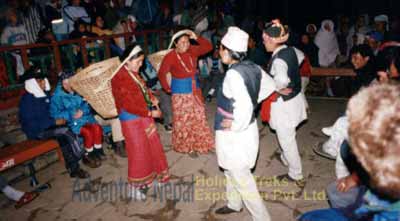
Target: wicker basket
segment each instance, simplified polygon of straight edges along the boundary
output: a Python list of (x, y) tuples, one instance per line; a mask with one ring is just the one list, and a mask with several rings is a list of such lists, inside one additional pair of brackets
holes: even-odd
[(164, 58), (172, 49), (167, 49), (165, 50), (159, 51), (151, 54), (147, 56), (147, 58), (152, 65), (154, 69), (158, 72), (162, 62)]
[[(159, 70), (162, 62), (166, 54), (168, 54), (172, 49), (168, 49), (164, 50), (148, 55), (147, 58), (153, 67), (156, 70), (157, 74)], [(167, 73), (167, 81), (170, 86), (171, 84), (171, 79), (172, 77), (170, 73)]]
[(84, 69), (80, 71), (70, 79), (71, 84), (74, 90), (86, 99), (96, 112), (104, 118), (108, 118), (117, 116), (117, 111), (115, 105), (114, 98), (112, 94), (111, 85), (111, 77), (113, 73), (121, 63), (118, 57), (114, 57), (91, 65)]

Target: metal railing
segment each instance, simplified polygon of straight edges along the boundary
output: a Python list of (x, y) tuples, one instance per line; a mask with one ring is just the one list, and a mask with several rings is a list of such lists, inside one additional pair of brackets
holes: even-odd
[[(54, 41), (49, 44), (34, 44), (15, 46), (6, 46), (0, 47), (0, 54), (3, 54), (13, 52), (17, 52), (21, 56), (23, 65), (25, 69), (29, 69), (31, 59), (35, 57), (29, 55), (29, 50), (37, 48), (51, 48), (51, 53), (49, 54), (52, 58), (54, 62), (56, 73), (58, 73), (64, 69), (63, 58), (65, 56), (63, 49), (66, 46), (70, 46), (72, 45), (79, 46), (83, 67), (89, 66), (90, 62), (88, 56), (90, 49), (89, 44), (101, 41), (101, 45), (99, 48), (104, 49), (103, 54), (104, 59), (110, 58), (111, 54), (110, 46), (112, 39), (123, 37), (127, 42), (131, 36), (135, 36), (138, 39), (140, 39), (139, 43), (144, 47), (145, 54), (151, 53), (155, 50), (159, 50), (163, 49), (170, 37), (169, 32), (171, 30), (158, 29), (156, 30), (147, 30), (143, 31), (119, 34), (99, 36), (100, 37), (90, 37), (70, 40)], [(14, 73), (8, 73), (9, 78), (13, 81), (13, 85), (20, 78)]]
[[(94, 42), (101, 42), (100, 46), (102, 55), (100, 60), (110, 58), (112, 54), (110, 46), (113, 40), (111, 39), (124, 38), (127, 43), (130, 37), (135, 36), (137, 43), (141, 44), (146, 55), (166, 48), (170, 40), (172, 32), (170, 29), (157, 29), (155, 30), (149, 30), (127, 33), (83, 38), (70, 40), (54, 41), (49, 44), (34, 44), (15, 46), (4, 46), (0, 47), (0, 55), (4, 55), (0, 59), (6, 60), (6, 54), (10, 55), (11, 52), (18, 52), (22, 59), (22, 63), (25, 69), (30, 68), (30, 61), (39, 61), (42, 67), (48, 67), (52, 64), (55, 69), (48, 77), (52, 79), (57, 79), (56, 74), (65, 69), (70, 67), (74, 72), (76, 67), (68, 63), (73, 63), (70, 56), (72, 44), (80, 49), (80, 54), (81, 58), (74, 57), (73, 59), (82, 59), (82, 63), (83, 67), (87, 67), (92, 61), (88, 58), (93, 48), (87, 47)], [(7, 73), (9, 85), (5, 87), (0, 87), (0, 109), (2, 109), (2, 103), (10, 103), (9, 98), (18, 99), (23, 85), (18, 81), (19, 77), (12, 68), (8, 67)], [(326, 68), (311, 68), (311, 76), (329, 77), (327, 76), (355, 76), (354, 72), (350, 69)], [(48, 59), (43, 59), (34, 55), (30, 55), (29, 51), (36, 49), (37, 48), (49, 48), (50, 53), (46, 55)], [(54, 62), (51, 64), (48, 60)], [(6, 65), (10, 66), (10, 62)]]

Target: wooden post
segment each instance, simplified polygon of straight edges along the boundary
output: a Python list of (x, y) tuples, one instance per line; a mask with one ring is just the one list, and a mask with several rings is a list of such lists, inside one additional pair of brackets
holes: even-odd
[(109, 38), (105, 38), (104, 40), (104, 44), (105, 56), (106, 59), (111, 57), (110, 44), (110, 40)]
[(87, 42), (85, 38), (82, 38), (80, 41), (81, 56), (82, 56), (84, 67), (87, 67), (89, 65), (88, 56), (87, 50), (86, 48), (86, 44)]
[(54, 41), (50, 44), (52, 44), (54, 57), (55, 66), (56, 68), (56, 72), (59, 73), (62, 71), (61, 56), (60, 51), (58, 45), (56, 41)]
[(26, 48), (22, 48), (21, 51), (21, 56), (23, 64), (25, 70), (29, 69), (30, 65), (29, 64), (29, 60), (27, 52), (27, 49)]
[(144, 41), (144, 49), (146, 56), (149, 52), (148, 45), (148, 38), (147, 33), (144, 33), (144, 37), (143, 35)]
[(165, 33), (164, 31), (160, 31), (159, 33), (158, 31), (159, 41), (159, 45), (158, 50), (163, 50), (164, 48), (164, 37)]

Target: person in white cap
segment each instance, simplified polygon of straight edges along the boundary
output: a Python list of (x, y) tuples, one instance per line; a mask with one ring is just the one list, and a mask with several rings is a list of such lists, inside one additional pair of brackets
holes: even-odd
[(374, 16), (374, 20), (375, 24), (374, 25), (375, 31), (379, 32), (383, 35), (385, 40), (387, 39), (387, 33), (389, 30), (389, 19), (387, 15), (381, 14), (383, 15), (379, 15), (375, 17)]
[(273, 52), (272, 57), (267, 68), (267, 73), (272, 76), (274, 80), (279, 93), (276, 100), (271, 105), (269, 126), (273, 129), (275, 129), (282, 152), (280, 159), (284, 165), (289, 167), (289, 173), (277, 176), (278, 180), (286, 179), (287, 181), (294, 182), (298, 187), (302, 187), (306, 184), (303, 177), (301, 160), (296, 140), (296, 127), (307, 118), (306, 108), (301, 91), (301, 77), (299, 71), (299, 67), (301, 60), (300, 53), (296, 53), (296, 49), (292, 47), (288, 47), (285, 43), (289, 36), (288, 29), (281, 24), (279, 20), (275, 20), (267, 24), (263, 34), (264, 46), (268, 52)]
[(255, 166), (256, 160), (259, 150), (259, 133), (254, 111), (258, 103), (267, 97), (275, 91), (275, 84), (272, 78), (267, 75), (259, 66), (248, 60), (244, 60), (247, 52), (249, 35), (242, 30), (236, 27), (229, 27), (228, 31), (222, 39), (219, 51), (222, 62), (229, 67), (223, 82), (222, 90), (219, 90), (217, 97), (217, 111), (215, 117), (216, 143), (216, 150), (219, 166), (223, 168), (227, 180), (226, 187), (228, 204), (216, 210), (215, 214), (228, 214), (238, 212), (242, 210), (244, 204), (255, 221), (267, 221), (271, 220), (268, 212), (258, 191), (254, 177), (251, 173), (251, 169)]

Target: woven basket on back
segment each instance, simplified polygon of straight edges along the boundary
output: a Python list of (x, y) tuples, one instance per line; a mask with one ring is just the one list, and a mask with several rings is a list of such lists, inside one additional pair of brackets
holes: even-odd
[(69, 80), (74, 90), (86, 99), (88, 102), (98, 114), (105, 118), (108, 118), (117, 116), (117, 111), (115, 105), (114, 98), (112, 94), (111, 85), (111, 77), (113, 73), (121, 63), (118, 57), (114, 57), (91, 65), (80, 71)]
[[(172, 49), (168, 49), (164, 50), (148, 55), (147, 58), (153, 67), (156, 70), (157, 74), (159, 70), (162, 62), (166, 54), (168, 54)], [(171, 84), (171, 77), (172, 77), (170, 73), (167, 73), (167, 81), (170, 86)]]

